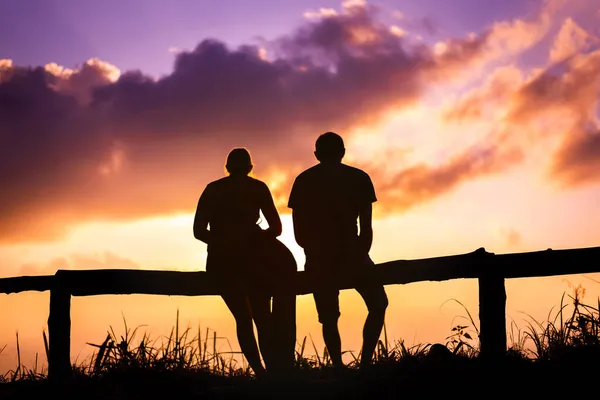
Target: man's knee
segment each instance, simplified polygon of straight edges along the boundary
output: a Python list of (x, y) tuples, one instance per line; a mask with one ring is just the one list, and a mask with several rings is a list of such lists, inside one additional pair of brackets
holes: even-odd
[(369, 314), (376, 315), (385, 315), (386, 310), (389, 304), (387, 296), (383, 287), (372, 290), (369, 296), (365, 296), (365, 301)]

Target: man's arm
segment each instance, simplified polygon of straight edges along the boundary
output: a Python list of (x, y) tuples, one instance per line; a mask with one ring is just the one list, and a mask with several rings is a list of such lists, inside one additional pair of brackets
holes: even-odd
[(369, 176), (366, 173), (363, 177), (361, 194), (360, 198), (362, 199), (359, 208), (359, 225), (360, 229), (359, 236), (359, 249), (364, 255), (368, 255), (372, 245), (373, 240), (372, 217), (372, 203), (377, 201), (374, 186)]
[(300, 247), (305, 248), (307, 244), (307, 240), (308, 232), (306, 225), (306, 217), (303, 211), (297, 209), (293, 209), (292, 212), (293, 224), (295, 240)]
[(273, 198), (267, 186), (264, 186), (265, 192), (263, 196), (263, 204), (261, 205), (261, 209), (266, 219), (269, 226), (266, 231), (267, 233), (276, 237), (280, 236), (282, 232), (282, 224), (277, 210), (275, 206)]
[(307, 244), (307, 236), (309, 233), (306, 225), (307, 217), (306, 210), (303, 206), (304, 201), (304, 189), (300, 175), (293, 183), (288, 202), (288, 207), (292, 209), (293, 228), (295, 240), (300, 247), (305, 248)]
[(372, 245), (373, 240), (372, 217), (372, 204), (369, 202), (362, 205), (359, 210), (359, 224), (360, 228), (359, 237), (359, 249), (362, 254), (368, 255)]

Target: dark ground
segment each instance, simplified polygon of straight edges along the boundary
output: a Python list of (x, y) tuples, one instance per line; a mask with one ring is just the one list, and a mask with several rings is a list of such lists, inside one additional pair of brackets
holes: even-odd
[(401, 361), (381, 362), (366, 370), (349, 369), (344, 371), (337, 371), (330, 368), (298, 370), (285, 378), (269, 378), (260, 380), (244, 376), (236, 377), (221, 377), (208, 372), (180, 371), (126, 370), (109, 372), (101, 377), (80, 376), (65, 384), (53, 384), (46, 380), (13, 382), (0, 384), (0, 399), (32, 399), (46, 397), (65, 399), (215, 399), (242, 398), (285, 399), (342, 399), (459, 398), (525, 398), (529, 399), (562, 397), (593, 398), (600, 396), (600, 359), (596, 353), (578, 354), (574, 352), (560, 359), (548, 361), (532, 361), (517, 357), (508, 357), (502, 361), (485, 363), (481, 360), (453, 356), (421, 359), (407, 357)]

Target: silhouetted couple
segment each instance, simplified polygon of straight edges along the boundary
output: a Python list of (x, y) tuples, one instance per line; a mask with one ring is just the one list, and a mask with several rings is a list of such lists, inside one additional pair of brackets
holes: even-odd
[[(295, 346), (295, 281), (296, 263), (290, 251), (277, 239), (283, 228), (267, 184), (248, 176), (253, 168), (250, 155), (246, 149), (238, 148), (228, 154), (226, 165), (229, 175), (207, 185), (198, 202), (194, 224), (194, 236), (208, 245), (206, 270), (222, 282), (222, 297), (235, 318), (239, 345), (251, 367), (257, 375), (264, 375), (267, 371), (280, 372), (293, 367)], [(372, 203), (377, 200), (371, 179), (365, 172), (341, 163), (345, 153), (343, 138), (332, 132), (327, 132), (317, 139), (314, 153), (319, 163), (303, 172), (295, 179), (287, 206), (293, 210), (294, 233), (296, 241), (304, 250), (306, 257), (305, 271), (314, 286), (314, 298), (326, 346), (334, 366), (343, 367), (340, 336), (338, 328), (339, 311), (339, 288), (342, 281), (360, 282), (356, 288), (368, 307), (368, 314), (363, 331), (363, 344), (361, 352), (361, 366), (370, 364), (383, 326), (388, 301), (383, 285), (376, 279), (374, 265), (369, 256), (373, 238), (372, 221)], [(265, 231), (257, 225), (261, 210), (269, 227)], [(253, 323), (256, 324), (259, 346), (255, 340)], [(266, 367), (261, 364), (261, 353)]]

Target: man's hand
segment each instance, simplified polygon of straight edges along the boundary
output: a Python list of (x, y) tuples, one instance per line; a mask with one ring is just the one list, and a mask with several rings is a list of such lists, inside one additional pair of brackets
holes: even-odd
[(211, 231), (207, 229), (203, 229), (205, 230), (195, 231), (194, 234), (196, 238), (197, 239), (207, 244), (209, 244), (211, 240), (212, 236)]
[(369, 253), (371, 248), (372, 241), (372, 237), (369, 237), (359, 236), (357, 247), (358, 255), (360, 257), (369, 257)]

